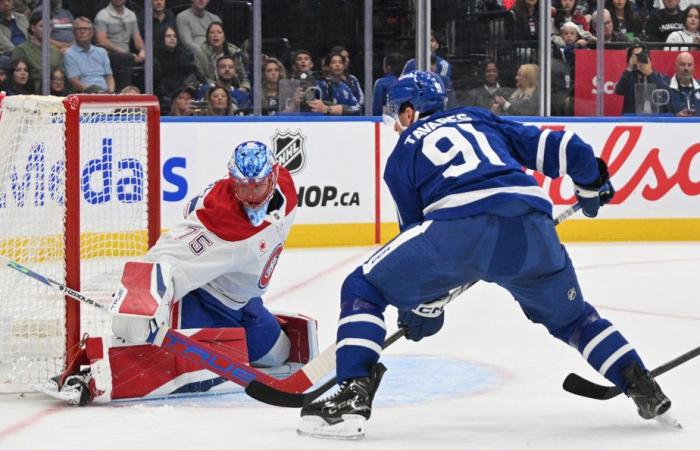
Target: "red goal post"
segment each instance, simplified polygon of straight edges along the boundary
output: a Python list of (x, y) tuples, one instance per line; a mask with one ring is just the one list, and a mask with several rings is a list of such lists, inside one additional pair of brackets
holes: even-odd
[[(23, 264), (38, 267), (56, 280), (64, 280), (68, 287), (88, 293), (106, 303), (115, 289), (123, 261), (140, 257), (158, 238), (160, 231), (160, 154), (159, 143), (160, 117), (157, 97), (144, 95), (79, 95), (62, 98), (47, 96), (18, 96), (0, 97), (0, 214), (0, 253)], [(31, 280), (21, 280), (3, 268), (0, 272), (0, 391), (26, 390), (26, 385), (43, 382), (60, 371), (77, 350), (83, 333), (109, 334), (109, 323), (105, 317), (74, 300), (50, 292)]]

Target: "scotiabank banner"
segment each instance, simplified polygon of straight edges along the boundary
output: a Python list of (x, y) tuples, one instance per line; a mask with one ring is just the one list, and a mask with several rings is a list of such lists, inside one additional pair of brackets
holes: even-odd
[[(672, 122), (592, 122), (532, 124), (557, 130), (565, 129), (574, 131), (593, 147), (595, 153), (608, 163), (612, 183), (616, 190), (612, 204), (601, 209), (600, 218), (700, 218), (700, 123), (676, 121)], [(569, 205), (575, 201), (571, 178), (565, 177), (552, 180), (540, 174), (535, 174), (550, 196), (555, 206)]]
[[(575, 50), (575, 102), (574, 111), (576, 116), (594, 116), (596, 112), (596, 97), (597, 93), (596, 78), (596, 52), (592, 50)], [(626, 50), (606, 50), (604, 54), (605, 58), (604, 88), (604, 115), (609, 116), (617, 116), (622, 115), (623, 97), (614, 93), (615, 86), (627, 66), (626, 57)], [(678, 51), (669, 51), (655, 50), (650, 52), (652, 66), (655, 71), (665, 75), (669, 78), (675, 74), (675, 61)], [(691, 52), (696, 60), (696, 67), (700, 66), (700, 52)]]

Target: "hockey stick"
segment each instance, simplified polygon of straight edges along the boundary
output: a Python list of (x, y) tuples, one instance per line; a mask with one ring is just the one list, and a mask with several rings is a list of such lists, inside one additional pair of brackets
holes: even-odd
[[(252, 381), (257, 380), (262, 383), (271, 384), (277, 381), (275, 378), (250, 366), (244, 361), (235, 359), (212, 348), (207, 347), (185, 335), (178, 332), (168, 327), (161, 327), (149, 337), (149, 343), (158, 346), (175, 354), (188, 361), (193, 363), (241, 386), (245, 387)], [(110, 315), (109, 310), (102, 304), (67, 286), (30, 269), (0, 254), (0, 263), (55, 289), (72, 298), (89, 305)], [(303, 387), (302, 391), (306, 389), (311, 385)]]
[[(259, 401), (276, 406), (284, 407), (299, 408), (311, 402), (333, 387), (337, 383), (334, 376), (312, 392), (301, 393), (304, 391), (290, 392), (279, 382), (271, 385), (255, 381), (251, 382), (245, 389), (249, 396)], [(331, 371), (335, 370), (335, 343), (316, 358), (287, 379), (306, 377), (310, 383), (309, 387), (327, 376)], [(554, 224), (557, 225), (564, 221), (581, 209), (579, 202), (575, 204), (561, 212), (554, 220)], [(405, 329), (399, 329), (386, 339), (382, 348), (385, 349), (405, 335)], [(452, 290), (446, 303), (457, 297), (476, 283), (472, 282)], [(316, 363), (318, 359), (319, 364), (310, 369), (306, 368)], [(325, 371), (319, 372), (322, 363)], [(302, 384), (297, 381), (296, 386)]]
[[(615, 397), (623, 392), (616, 386), (605, 386), (594, 383), (574, 373), (570, 373), (565, 379), (563, 383), (563, 389), (573, 394), (589, 398), (600, 400), (607, 400)], [(658, 376), (700, 355), (700, 346), (694, 349), (689, 351), (654, 369), (650, 372), (653, 377)]]

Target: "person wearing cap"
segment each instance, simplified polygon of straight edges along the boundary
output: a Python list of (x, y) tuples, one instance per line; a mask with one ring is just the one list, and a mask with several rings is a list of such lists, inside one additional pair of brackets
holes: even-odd
[(196, 89), (192, 86), (186, 84), (174, 93), (169, 115), (172, 116), (190, 116), (194, 114), (195, 110), (193, 103), (193, 101), (197, 93)]
[[(41, 92), (42, 76), (42, 35), (43, 23), (41, 11), (34, 11), (29, 18), (29, 39), (15, 48), (12, 53), (11, 58), (26, 60), (29, 66), (30, 74), (30, 81), (35, 92)], [(49, 46), (49, 63), (52, 71), (58, 68), (63, 68), (63, 58), (60, 52), (52, 46)]]
[(103, 92), (113, 93), (115, 89), (115, 82), (106, 49), (92, 45), (94, 30), (92, 20), (82, 16), (75, 19), (73, 25), (73, 30), (75, 37), (75, 43), (65, 52), (65, 68), (68, 81), (75, 91), (88, 93)]

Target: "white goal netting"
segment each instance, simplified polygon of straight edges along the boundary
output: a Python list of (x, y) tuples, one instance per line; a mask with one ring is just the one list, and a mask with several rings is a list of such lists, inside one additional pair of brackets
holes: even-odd
[[(63, 98), (32, 96), (11, 96), (3, 99), (0, 111), (0, 253), (9, 258), (55, 280), (64, 282), (72, 260), (79, 254), (66, 249), (66, 224), (71, 222), (72, 206), (79, 202), (80, 244), (80, 290), (97, 301), (108, 302), (119, 278), (123, 262), (130, 257), (143, 255), (148, 247), (148, 141), (147, 108), (135, 105), (81, 104), (79, 120), (67, 119)], [(25, 390), (28, 385), (45, 381), (62, 370), (66, 356), (66, 333), (72, 331), (66, 312), (64, 297), (56, 291), (24, 275), (3, 267), (0, 271), (0, 391)], [(85, 305), (80, 305), (80, 334), (101, 335), (109, 334), (109, 325), (105, 315)], [(79, 126), (80, 137), (78, 173), (67, 173), (66, 132)], [(66, 180), (78, 176), (80, 188), (77, 203), (66, 189)]]

